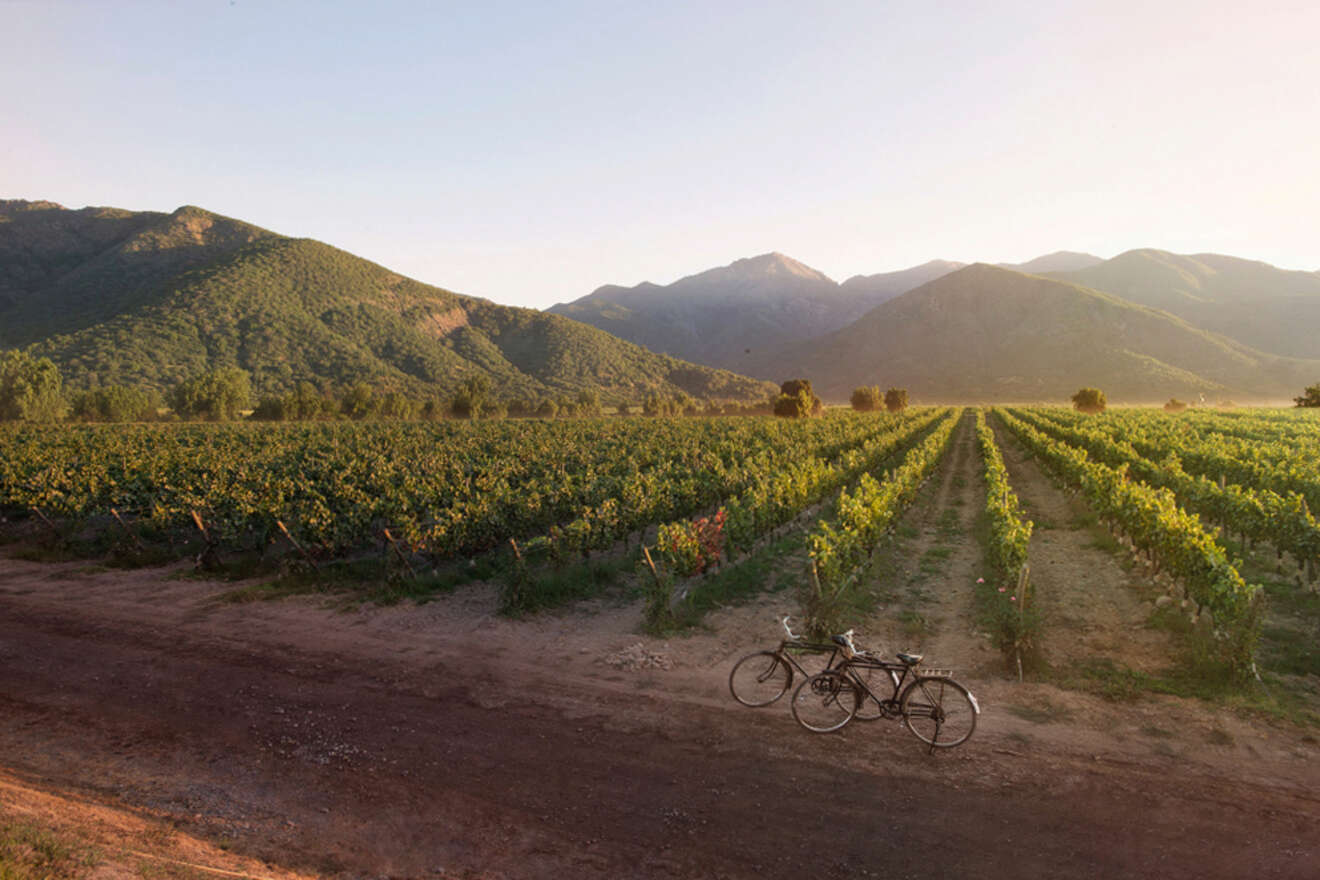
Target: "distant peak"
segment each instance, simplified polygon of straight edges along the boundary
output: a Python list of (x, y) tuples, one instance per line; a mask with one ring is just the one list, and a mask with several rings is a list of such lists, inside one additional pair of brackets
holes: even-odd
[(737, 260), (722, 270), (733, 275), (745, 277), (760, 277), (780, 275), (789, 275), (809, 279), (826, 281), (830, 280), (824, 274), (780, 252), (773, 251), (761, 255)]

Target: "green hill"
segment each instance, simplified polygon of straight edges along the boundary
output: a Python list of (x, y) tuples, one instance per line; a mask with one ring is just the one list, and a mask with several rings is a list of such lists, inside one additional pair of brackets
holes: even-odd
[(856, 385), (905, 386), (916, 400), (1065, 400), (1082, 385), (1098, 386), (1118, 402), (1158, 402), (1173, 397), (1279, 398), (1293, 394), (1320, 375), (1320, 361), (1301, 361), (1263, 354), (1222, 336), (1201, 330), (1168, 313), (1132, 304), (1114, 296), (1052, 279), (975, 263), (884, 303), (848, 327), (749, 366), (749, 371), (769, 379), (806, 376), (823, 396), (843, 401)]
[(70, 385), (126, 384), (166, 388), (190, 375), (234, 365), (251, 371), (257, 392), (283, 391), (306, 379), (326, 389), (361, 381), (418, 394), (449, 394), (467, 377), (485, 375), (497, 395), (523, 398), (595, 388), (608, 399), (636, 401), (653, 392), (730, 399), (762, 399), (771, 387), (745, 377), (659, 355), (569, 319), (464, 296), (408, 279), (370, 262), (313, 240), (288, 238), (189, 206), (168, 215), (96, 208), (70, 212), (50, 203), (0, 202), (0, 347), (24, 347), (55, 360)]
[(1066, 272), (1051, 272), (1051, 276), (1115, 294), (1136, 303), (1166, 310), (1194, 324), (1225, 335), (1260, 350), (1291, 357), (1320, 358), (1320, 286), (1320, 273), (1284, 270), (1262, 262), (1214, 254), (1180, 255), (1153, 249), (1132, 250), (1097, 265)]

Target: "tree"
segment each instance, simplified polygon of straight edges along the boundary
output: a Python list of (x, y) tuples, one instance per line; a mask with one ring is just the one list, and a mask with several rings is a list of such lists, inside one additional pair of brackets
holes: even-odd
[(780, 395), (776, 399), (773, 405), (773, 414), (783, 417), (798, 418), (821, 413), (823, 404), (813, 391), (810, 381), (806, 379), (794, 379), (782, 383)]
[(1320, 407), (1320, 382), (1306, 388), (1303, 396), (1294, 399), (1296, 407)]
[(22, 351), (10, 351), (0, 358), (0, 420), (47, 422), (60, 420), (64, 413), (64, 402), (62, 394), (62, 380), (57, 366), (48, 358), (34, 358)]
[(456, 417), (473, 419), (478, 418), (489, 396), (490, 388), (489, 380), (483, 375), (476, 375), (468, 378), (462, 383), (451, 404), (451, 410)]
[(890, 412), (899, 412), (906, 408), (908, 404), (908, 397), (907, 390), (898, 388), (891, 387), (885, 392), (884, 401), (886, 409)]
[(153, 389), (144, 389), (121, 386), (105, 386), (76, 393), (71, 400), (71, 414), (73, 418), (85, 421), (108, 422), (150, 421), (156, 419), (162, 402), (159, 392)]
[(595, 389), (582, 389), (577, 396), (577, 406), (578, 414), (584, 416), (598, 416), (602, 413), (601, 399), (599, 391)]
[(545, 398), (538, 406), (535, 413), (538, 417), (545, 418), (553, 418), (557, 415), (559, 408), (555, 400), (550, 398)]
[(341, 399), (340, 408), (343, 414), (354, 420), (364, 420), (374, 415), (378, 408), (379, 402), (371, 386), (364, 382), (358, 382), (345, 392)]
[(673, 401), (656, 394), (652, 394), (645, 399), (642, 408), (643, 415), (654, 417), (665, 416), (671, 414), (673, 407)]
[(1171, 398), (1163, 407), (1165, 411), (1172, 412), (1182, 412), (1187, 409), (1188, 404), (1175, 398)]
[(1074, 394), (1071, 399), (1076, 409), (1084, 413), (1100, 413), (1106, 408), (1106, 398), (1104, 392), (1096, 388), (1090, 387), (1084, 387)]
[(854, 389), (850, 398), (850, 402), (853, 409), (860, 412), (874, 411), (880, 407), (882, 398), (878, 386), (861, 386)]
[(178, 415), (184, 418), (200, 418), (213, 421), (221, 421), (237, 419), (243, 409), (248, 407), (251, 396), (251, 381), (247, 371), (234, 367), (209, 372), (189, 379), (176, 386), (170, 397), (170, 405)]

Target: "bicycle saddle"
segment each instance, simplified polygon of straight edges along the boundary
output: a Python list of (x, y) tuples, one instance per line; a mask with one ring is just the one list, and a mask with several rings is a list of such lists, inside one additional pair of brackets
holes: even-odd
[(898, 652), (896, 655), (901, 662), (909, 666), (914, 666), (922, 660), (923, 655), (919, 654), (911, 654), (902, 652)]

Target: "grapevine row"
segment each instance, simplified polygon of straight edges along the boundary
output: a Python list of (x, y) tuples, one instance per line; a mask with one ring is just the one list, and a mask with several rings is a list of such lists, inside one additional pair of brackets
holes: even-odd
[(1216, 638), (1216, 656), (1236, 670), (1244, 671), (1252, 667), (1261, 613), (1262, 588), (1247, 584), (1228, 558), (1224, 550), (1202, 526), (1198, 518), (1179, 507), (1172, 492), (1129, 481), (1126, 467), (1115, 469), (1091, 460), (1087, 452), (1049, 437), (1046, 433), (1005, 411), (996, 409), (998, 416), (1031, 451), (1067, 483), (1080, 490), (1095, 511), (1121, 529), (1135, 545), (1147, 551), (1159, 564), (1182, 580), (1191, 598), (1212, 614)]
[(984, 411), (979, 409), (976, 413), (976, 432), (982, 456), (987, 493), (986, 510), (990, 525), (992, 562), (1001, 584), (1014, 581), (1027, 560), (1029, 543), (1034, 523), (1024, 518), (1019, 499), (1010, 486), (1006, 467), (992, 430), (986, 422)]
[[(1178, 445), (1164, 446), (1167, 455), (1158, 461), (1140, 451), (1143, 447), (1152, 451), (1159, 449), (1146, 441), (1119, 440), (1098, 427), (1067, 427), (1034, 413), (1014, 410), (1016, 415), (1061, 441), (1085, 449), (1095, 458), (1113, 467), (1126, 466), (1129, 472), (1144, 483), (1172, 491), (1184, 507), (1233, 528), (1252, 539), (1269, 543), (1314, 567), (1320, 552), (1320, 524), (1315, 519), (1305, 498), (1294, 492), (1280, 494), (1267, 488), (1253, 490), (1236, 484), (1221, 485), (1202, 475), (1194, 476), (1183, 470), (1181, 456), (1187, 453), (1185, 448)], [(1129, 434), (1141, 437), (1135, 427)]]
[[(822, 520), (807, 537), (817, 583), (813, 585), (818, 599), (828, 606), (847, 593), (882, 535), (914, 498), (919, 488), (941, 459), (960, 416), (958, 410), (947, 414), (928, 436), (907, 454), (902, 463), (882, 481), (863, 473), (852, 493), (841, 490), (834, 508), (833, 522)], [(809, 618), (821, 621), (827, 614), (809, 614)]]

